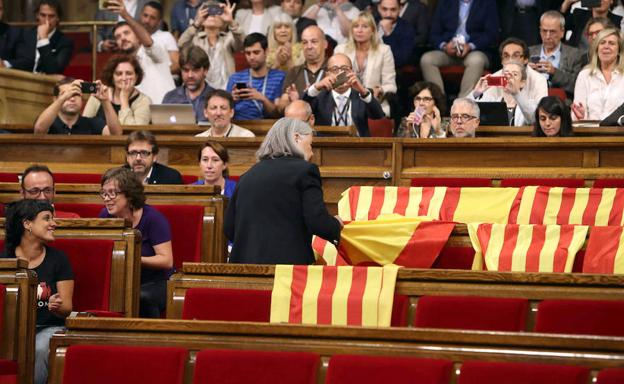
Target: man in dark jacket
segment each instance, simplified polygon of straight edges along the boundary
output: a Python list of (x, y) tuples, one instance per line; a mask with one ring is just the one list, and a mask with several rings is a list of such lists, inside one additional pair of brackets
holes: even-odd
[[(23, 54), (20, 49), (23, 49), (22, 38), (22, 30), (11, 26), (4, 22), (0, 21), (0, 67), (12, 67), (9, 61), (13, 60), (21, 54)], [(2, 19), (4, 6), (4, 0), (0, 0), (0, 20)]]
[(134, 131), (128, 137), (126, 145), (127, 159), (127, 167), (133, 170), (139, 179), (144, 184), (183, 184), (182, 176), (177, 170), (158, 163), (157, 162), (159, 148), (155, 137), (150, 131)]

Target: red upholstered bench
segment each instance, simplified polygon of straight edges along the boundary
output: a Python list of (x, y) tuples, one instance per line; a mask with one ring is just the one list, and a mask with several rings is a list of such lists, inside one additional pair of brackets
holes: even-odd
[(17, 177), (21, 174), (17, 173), (12, 173), (0, 172), (0, 182), (19, 182), (19, 178)]
[(419, 178), (411, 178), (411, 187), (434, 187), (438, 186), (451, 187), (492, 187), (491, 179), (487, 178), (464, 178), (456, 177), (458, 178), (448, 177), (423, 177)]
[(619, 384), (624, 383), (624, 369), (618, 368), (613, 368), (609, 369), (605, 369), (601, 370), (597, 376), (596, 380), (596, 384)]
[(188, 352), (185, 348), (169, 347), (108, 346), (104, 345), (72, 345), (66, 351), (63, 378), (63, 384), (107, 384), (111, 383), (124, 384), (148, 383), (153, 384), (183, 384), (185, 366)]
[(317, 384), (317, 375), (320, 359), (319, 354), (304, 352), (258, 351), (248, 350), (203, 350), (197, 353), (195, 367), (194, 384), (215, 383), (240, 384), (272, 384), (277, 383), (300, 384)]
[(327, 373), (326, 384), (373, 384), (382, 383), (405, 384), (417, 383), (422, 384), (445, 384), (449, 383), (453, 366), (452, 360), (445, 360), (423, 359), (418, 358), (358, 355), (335, 355), (330, 358)]
[[(18, 383), (17, 382), (18, 365), (16, 361), (12, 360), (4, 359), (0, 359), (0, 384)], [(6, 287), (0, 284), (0, 313), (4, 313), (4, 309), (6, 294)], [(4, 320), (4, 316), (0, 316), (0, 328), (3, 332), (0, 332), (0, 336), (4, 337), (8, 336), (4, 331)], [(0, 338), (0, 342), (2, 341)]]
[(525, 384), (529, 383), (534, 384), (585, 384), (589, 382), (590, 369), (584, 367), (572, 366), (537, 364), (497, 362), (477, 361), (467, 361), (462, 364), (460, 376), (457, 384)]
[(510, 298), (502, 298), (471, 296), (423, 296), (418, 299), (415, 313), (414, 326), (418, 327), (459, 329), (519, 332), (524, 331), (529, 308), (528, 299)]
[(596, 179), (593, 184), (594, 189), (595, 188), (624, 188), (624, 179), (620, 178), (609, 178), (607, 179)]
[(624, 301), (592, 300), (543, 300), (538, 306), (535, 329), (536, 332), (573, 334), (600, 335), (607, 336), (624, 336)]
[(60, 183), (83, 184), (100, 184), (102, 175), (100, 174), (94, 174), (72, 173), (54, 173), (54, 179), (55, 183)]
[(570, 178), (508, 178), (506, 179), (502, 179), (500, 185), (502, 187), (514, 187), (535, 186), (558, 187), (576, 188), (580, 188), (584, 187), (584, 179)]

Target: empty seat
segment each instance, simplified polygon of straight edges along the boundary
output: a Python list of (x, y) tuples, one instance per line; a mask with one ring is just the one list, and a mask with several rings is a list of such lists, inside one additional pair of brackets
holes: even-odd
[(491, 179), (487, 178), (482, 178), (444, 177), (420, 177), (411, 179), (411, 187), (434, 187), (438, 186), (453, 187), (491, 187)]
[(535, 329), (535, 332), (574, 334), (582, 334), (612, 336), (624, 336), (624, 301), (590, 300), (543, 300), (538, 306)]
[(183, 307), (182, 319), (189, 319), (223, 321), (244, 321), (269, 322), (270, 318), (271, 296), (271, 291), (267, 290), (255, 290), (216, 288), (191, 288), (186, 291)]
[(371, 137), (392, 137), (394, 129), (394, 120), (387, 118), (383, 118), (379, 119), (368, 119), (368, 124)]
[(61, 183), (84, 184), (100, 184), (102, 176), (101, 174), (93, 174), (71, 173), (54, 173), (54, 179), (55, 183)]
[(349, 384), (353, 383), (362, 384), (375, 384), (379, 383), (408, 384), (414, 383), (423, 384), (449, 384), (452, 368), (452, 362), (448, 360), (423, 359), (419, 358), (357, 355), (335, 355), (330, 358), (325, 384)]
[(502, 187), (514, 187), (535, 186), (558, 187), (576, 188), (580, 188), (584, 187), (584, 179), (570, 178), (508, 178), (506, 179), (502, 179), (500, 185)]
[(299, 352), (255, 351), (247, 350), (204, 350), (197, 353), (193, 383), (197, 384), (212, 383), (243, 384), (252, 383), (257, 384), (273, 384), (277, 383), (300, 384), (317, 384), (317, 373), (320, 361), (319, 355), (313, 353)]
[(442, 328), (518, 332), (524, 330), (529, 306), (528, 300), (515, 298), (503, 298), (468, 296), (421, 296), (417, 302), (414, 324), (417, 327)]
[(197, 205), (153, 205), (153, 207), (162, 213), (167, 219), (171, 227), (173, 256), (174, 258), (174, 267), (179, 270), (184, 262), (201, 262), (201, 246), (203, 234), (203, 225), (204, 207)]
[(503, 383), (508, 384), (550, 384), (554, 383), (561, 384), (588, 384), (590, 370), (584, 367), (572, 366), (537, 364), (497, 362), (475, 361), (466, 361), (462, 365), (459, 377), (458, 384), (499, 384)]
[(595, 188), (624, 188), (624, 179), (622, 178), (609, 178), (607, 179), (596, 179), (593, 184), (594, 189)]
[(107, 384), (111, 383), (122, 384), (148, 383), (153, 384), (182, 384), (187, 356), (187, 350), (183, 348), (171, 347), (149, 347), (127, 346), (93, 345), (73, 345), (68, 348), (65, 357), (65, 362), (63, 378), (63, 384)]
[(624, 369), (618, 368), (610, 368), (601, 370), (597, 376), (595, 384), (620, 384), (624, 383)]

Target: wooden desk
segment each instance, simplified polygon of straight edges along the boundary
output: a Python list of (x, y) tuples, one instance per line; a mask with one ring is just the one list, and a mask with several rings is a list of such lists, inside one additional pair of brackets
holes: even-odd
[(53, 86), (58, 81), (58, 76), (35, 74), (24, 71), (4, 68), (0, 68), (0, 123), (4, 124), (8, 123), (13, 124), (25, 124), (30, 126), (30, 133), (34, 132), (32, 126), (41, 112), (51, 104), (52, 100)]
[[(479, 126), (477, 129), (477, 137), (506, 137), (510, 136), (531, 137), (533, 130), (533, 126), (522, 126), (518, 127), (514, 126)], [(573, 129), (575, 136), (583, 137), (598, 136), (620, 136), (624, 135), (624, 127), (615, 126), (613, 127), (606, 127), (599, 126), (595, 127), (574, 127)]]
[(319, 364), (318, 384), (324, 383), (328, 359), (334, 354), (348, 354), (419, 357), (451, 360), (456, 364), (449, 384), (456, 383), (462, 362), (468, 360), (479, 360), (555, 364), (578, 365), (592, 368), (593, 374), (603, 368), (624, 366), (624, 338), (618, 338), (517, 333), (404, 328), (389, 329), (352, 327), (199, 321), (77, 318), (67, 320), (67, 332), (52, 336), (50, 351), (50, 384), (60, 384), (63, 375), (65, 354), (69, 346), (76, 345), (171, 346), (186, 348), (189, 352), (184, 375), (186, 384), (192, 382), (196, 353), (205, 349), (216, 349), (290, 351), (298, 351), (318, 353), (325, 364)]

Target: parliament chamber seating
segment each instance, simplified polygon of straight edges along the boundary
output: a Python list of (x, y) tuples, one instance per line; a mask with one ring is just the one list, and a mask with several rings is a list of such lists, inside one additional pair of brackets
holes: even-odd
[(497, 384), (501, 383), (512, 384), (549, 384), (553, 383), (564, 384), (584, 384), (588, 383), (590, 376), (590, 371), (587, 367), (541, 364), (533, 364), (513, 362), (468, 361), (463, 363), (459, 379), (458, 384)]
[(617, 384), (624, 383), (624, 369), (613, 368), (611, 369), (606, 369), (602, 370), (597, 376), (596, 384)]
[(606, 179), (598, 179), (594, 181), (593, 187), (598, 188), (624, 188), (624, 178), (608, 178)]
[(575, 178), (505, 178), (500, 181), (500, 187), (513, 187), (536, 186), (558, 187), (575, 188), (579, 188), (584, 187), (585, 179)]
[(624, 337), (624, 330), (622, 326), (624, 322), (624, 301), (590, 300), (549, 299), (538, 303), (535, 331), (546, 333), (579, 334), (586, 334)]
[(410, 186), (415, 187), (434, 187), (438, 186), (453, 187), (492, 187), (492, 180), (487, 178), (477, 178), (479, 177), (472, 178), (450, 177), (446, 178), (440, 177), (419, 177), (410, 179)]
[(394, 130), (394, 121), (389, 118), (383, 118), (379, 119), (368, 119), (368, 124), (371, 137), (392, 137)]

